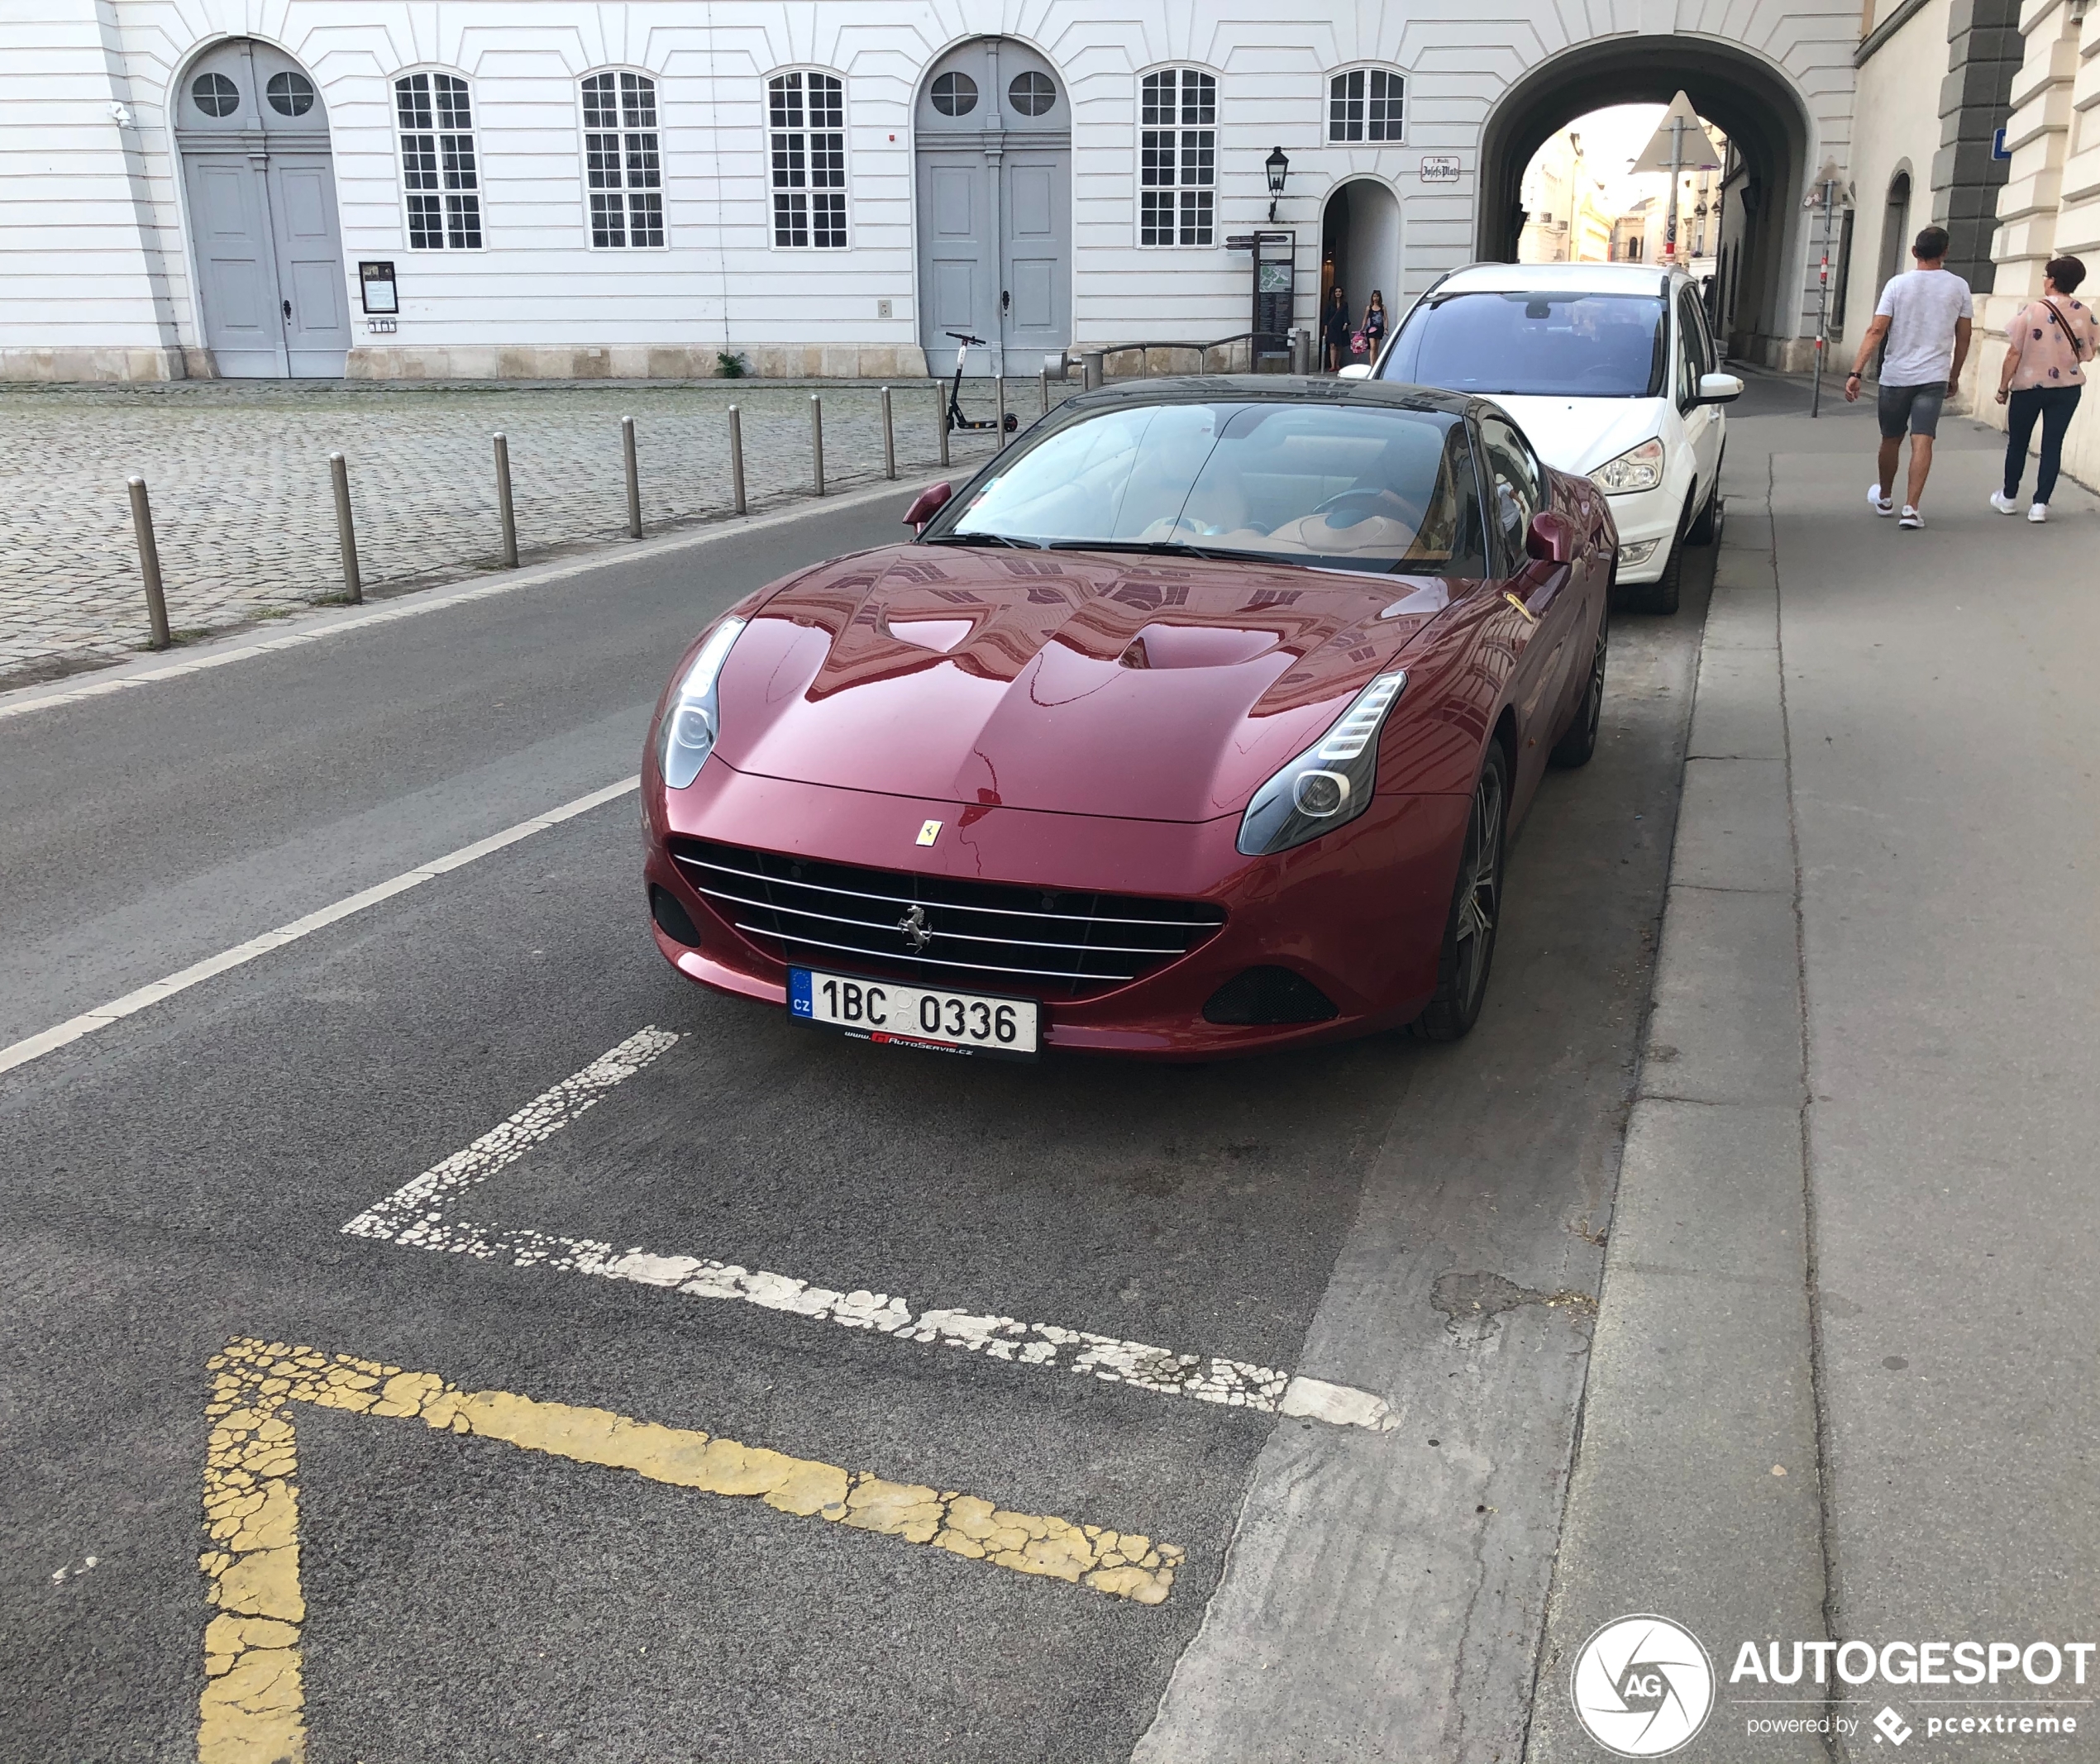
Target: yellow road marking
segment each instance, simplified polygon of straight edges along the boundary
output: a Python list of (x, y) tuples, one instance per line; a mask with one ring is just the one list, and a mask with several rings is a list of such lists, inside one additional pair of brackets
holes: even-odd
[(1027, 1574), (1050, 1576), (1145, 1604), (1164, 1601), (1184, 1552), (1180, 1547), (1051, 1516), (1009, 1512), (980, 1497), (906, 1484), (706, 1434), (500, 1391), (464, 1391), (438, 1375), (280, 1342), (236, 1338), (208, 1363), (215, 1375), (203, 1505), (212, 1546), (200, 1559), (215, 1614), (207, 1625), (198, 1747), (198, 1764), (298, 1764), (306, 1751), (299, 1628), (306, 1615), (299, 1580), (296, 1436), (288, 1410), (294, 1402), (425, 1424), (728, 1497), (756, 1497), (779, 1511), (901, 1538)]

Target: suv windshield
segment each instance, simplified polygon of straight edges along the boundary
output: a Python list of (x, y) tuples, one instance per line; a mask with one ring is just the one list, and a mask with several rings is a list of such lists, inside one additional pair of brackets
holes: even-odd
[(1659, 296), (1550, 291), (1463, 293), (1431, 298), (1408, 316), (1380, 370), (1382, 379), (1475, 393), (1611, 398), (1660, 397), (1668, 379), (1667, 303)]
[(1010, 455), (971, 493), (945, 508), (924, 534), (928, 543), (1015, 543), (1060, 549), (1164, 549), (1375, 571), (1468, 575), (1484, 574), (1477, 485), (1461, 418), (1444, 412), (1263, 401), (1119, 405), (1077, 417)]

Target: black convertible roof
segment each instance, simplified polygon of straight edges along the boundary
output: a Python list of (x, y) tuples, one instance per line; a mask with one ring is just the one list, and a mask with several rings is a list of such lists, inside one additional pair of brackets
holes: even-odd
[(1228, 401), (1315, 403), (1383, 407), (1456, 416), (1486, 402), (1472, 396), (1433, 388), (1366, 379), (1348, 379), (1262, 374), (1258, 375), (1191, 375), (1121, 381), (1080, 393), (1053, 408), (1052, 415), (1129, 404)]

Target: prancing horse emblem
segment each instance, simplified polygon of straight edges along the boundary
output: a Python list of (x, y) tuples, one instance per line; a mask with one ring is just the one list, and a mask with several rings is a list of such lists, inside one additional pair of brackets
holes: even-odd
[(915, 903), (898, 923), (896, 927), (914, 953), (923, 951), (933, 939), (934, 935), (923, 907)]

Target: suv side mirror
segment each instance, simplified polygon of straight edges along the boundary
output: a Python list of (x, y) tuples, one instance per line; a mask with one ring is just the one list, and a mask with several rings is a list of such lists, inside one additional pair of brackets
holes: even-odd
[(903, 523), (913, 526), (915, 533), (920, 532), (952, 496), (952, 485), (947, 481), (928, 487), (916, 497), (903, 517)]
[(1573, 563), (1577, 553), (1578, 538), (1575, 527), (1564, 516), (1549, 509), (1534, 515), (1526, 532), (1525, 553), (1531, 560), (1560, 565)]
[(1365, 363), (1353, 363), (1341, 367), (1337, 373), (1337, 379), (1356, 380), (1368, 379), (1372, 374), (1372, 365)]
[(1715, 372), (1703, 374), (1698, 382), (1697, 403), (1702, 405), (1718, 405), (1734, 402), (1744, 391), (1744, 382), (1739, 377), (1728, 374)]

